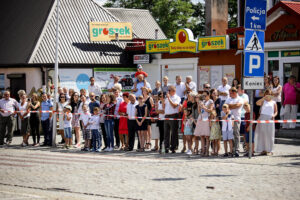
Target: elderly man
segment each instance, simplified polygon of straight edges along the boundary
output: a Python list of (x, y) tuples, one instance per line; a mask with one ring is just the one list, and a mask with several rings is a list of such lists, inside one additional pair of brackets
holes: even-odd
[(232, 86), (228, 85), (228, 81), (227, 77), (223, 77), (222, 80), (222, 85), (218, 86), (217, 90), (219, 94), (219, 96), (221, 100), (220, 108), (222, 108), (222, 107), (224, 103), (229, 97), (229, 90), (231, 87)]
[[(167, 153), (169, 152), (169, 148), (174, 154), (178, 143), (178, 121), (176, 120), (165, 120), (164, 125), (164, 132), (165, 138), (164, 136), (165, 152)], [(177, 95), (176, 94), (176, 87), (174, 86), (169, 86), (169, 91), (166, 96), (165, 105), (165, 118), (178, 118), (179, 116), (179, 108), (181, 100), (179, 96)], [(170, 136), (171, 138), (171, 147), (170, 144)]]
[(197, 88), (196, 83), (192, 81), (192, 76), (187, 76), (186, 79), (185, 88), (186, 86), (185, 94), (187, 94), (189, 92), (197, 92)]
[(96, 84), (95, 83), (95, 79), (94, 77), (90, 77), (90, 85), (88, 87), (88, 92), (90, 93), (94, 93), (97, 98), (100, 97), (100, 96), (102, 93), (101, 87)]
[(136, 100), (136, 96), (134, 94), (130, 94), (129, 97), (130, 102), (127, 106), (127, 113), (126, 111), (128, 118), (128, 129), (129, 145), (127, 151), (132, 151), (134, 149), (134, 145), (136, 132), (136, 118), (135, 120), (136, 105), (138, 105), (138, 102)]
[(3, 145), (4, 143), (4, 138), (7, 130), (7, 145), (10, 145), (12, 141), (13, 135), (13, 128), (15, 124), (15, 119), (14, 115), (16, 110), (17, 112), (18, 108), (18, 104), (16, 100), (12, 98), (10, 98), (10, 93), (9, 91), (5, 91), (4, 94), (4, 98), (0, 100), (0, 145)]
[(113, 92), (114, 91), (114, 87), (116, 86), (120, 88), (121, 88), (120, 91), (122, 90), (122, 85), (119, 83), (120, 77), (115, 75), (113, 77), (114, 81), (109, 83), (107, 87), (108, 91), (109, 92)]
[(169, 82), (169, 78), (166, 76), (163, 77), (163, 82), (161, 88), (162, 86), (162, 91), (166, 93), (167, 93), (169, 89), (169, 84), (170, 86)]
[[(42, 112), (41, 115), (41, 122), (42, 128), (44, 135), (44, 142), (42, 146), (51, 146), (52, 144), (52, 137), (51, 124), (52, 112)], [(41, 111), (52, 111), (53, 109), (53, 105), (51, 101), (47, 98), (47, 94), (43, 93), (42, 96)]]
[[(297, 115), (298, 105), (296, 101), (297, 99), (297, 93), (299, 93), (300, 91), (300, 83), (297, 83), (296, 81), (296, 77), (293, 75), (292, 74), (289, 78), (287, 83), (285, 84), (284, 85), (282, 91), (282, 100), (284, 108), (284, 119), (288, 120), (289, 119), (296, 119), (297, 117)], [(283, 124), (283, 128), (288, 129), (295, 129), (296, 125), (296, 123), (286, 123), (288, 124)]]
[[(142, 92), (141, 88), (144, 87), (144, 76), (141, 74), (137, 76), (138, 81), (139, 81), (136, 86), (135, 88), (133, 85), (131, 92), (133, 92), (136, 97), (140, 96), (141, 94), (142, 96)], [(151, 89), (151, 87), (149, 83), (147, 81), (146, 83), (146, 87), (150, 89)]]
[(233, 147), (234, 156), (237, 157), (239, 156), (239, 152), (240, 136), (240, 129), (241, 117), (241, 113), (244, 102), (244, 100), (243, 99), (239, 97), (237, 89), (234, 87), (232, 87), (229, 92), (230, 92), (230, 97), (224, 102), (227, 104), (228, 104), (231, 111), (231, 113), (234, 117), (234, 125), (233, 129), (234, 141), (234, 149)]
[(176, 94), (181, 98), (181, 102), (182, 104), (185, 98), (184, 92), (186, 89), (185, 84), (186, 83), (182, 82), (182, 77), (179, 75), (176, 76), (176, 81), (175, 85), (176, 89)]

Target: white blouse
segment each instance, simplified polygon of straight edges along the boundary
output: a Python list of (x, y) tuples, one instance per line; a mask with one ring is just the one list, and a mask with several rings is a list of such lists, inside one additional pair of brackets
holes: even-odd
[(274, 113), (274, 106), (276, 103), (276, 102), (272, 100), (270, 101), (264, 101), (264, 102), (261, 108), (261, 114), (268, 115), (268, 116), (272, 116)]

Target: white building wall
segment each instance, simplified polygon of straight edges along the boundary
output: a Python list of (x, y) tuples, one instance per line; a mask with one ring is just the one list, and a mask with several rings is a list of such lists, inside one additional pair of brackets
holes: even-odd
[(42, 87), (42, 73), (40, 69), (41, 68), (0, 68), (0, 73), (4, 73), (5, 79), (5, 88), (10, 87), (10, 79), (7, 78), (7, 75), (10, 74), (26, 74), (26, 92), (29, 93), (34, 86), (37, 91), (37, 89)]

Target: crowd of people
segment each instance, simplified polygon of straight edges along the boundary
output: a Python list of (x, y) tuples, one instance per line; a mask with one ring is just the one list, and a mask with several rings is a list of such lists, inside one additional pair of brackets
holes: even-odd
[[(90, 84), (87, 92), (84, 88), (77, 92), (72, 88), (58, 88), (58, 96), (48, 93), (42, 93), (41, 98), (35, 93), (29, 97), (24, 90), (19, 91), (20, 103), (10, 97), (10, 91), (4, 91), (3, 97), (0, 101), (0, 145), (4, 145), (6, 136), (6, 144), (10, 145), (13, 138), (13, 130), (18, 116), (20, 123), (20, 131), (23, 137), (22, 146), (28, 146), (30, 134), (32, 136), (33, 146), (48, 146), (52, 145), (53, 104), (56, 97), (57, 107), (57, 133), (63, 138), (60, 142), (64, 148), (77, 148), (83, 151), (108, 152), (116, 150), (131, 151), (135, 150), (135, 138), (138, 137), (137, 152), (152, 151), (163, 153), (175, 153), (179, 146), (179, 134), (183, 133), (183, 149), (179, 150), (181, 153), (196, 154), (203, 156), (218, 156), (221, 148), (220, 141), (224, 141), (224, 157), (240, 157), (240, 136), (243, 136), (245, 156), (256, 153), (263, 155), (271, 155), (274, 147), (275, 130), (282, 128), (292, 129), (296, 127), (296, 123), (281, 124), (267, 123), (256, 124), (249, 122), (251, 109), (249, 99), (238, 80), (234, 79), (230, 86), (226, 77), (222, 78), (222, 84), (216, 88), (211, 88), (209, 83), (203, 84), (203, 90), (199, 91), (191, 76), (187, 76), (183, 82), (181, 75), (176, 76), (175, 85), (170, 84), (167, 76), (163, 77), (162, 82), (156, 81), (153, 90), (146, 79), (147, 75), (139, 65), (136, 80), (130, 92), (122, 92), (122, 86), (119, 82), (119, 77), (114, 77), (114, 81), (108, 86), (108, 90), (105, 94), (96, 83), (94, 77), (90, 77)], [(280, 79), (276, 76), (272, 78), (265, 76), (265, 89), (255, 91), (253, 119), (267, 120), (278, 119), (283, 115), (283, 119), (296, 119), (298, 105), (296, 99), (297, 94), (300, 90), (300, 85), (294, 76), (290, 76), (287, 83), (282, 87), (280, 83)], [(249, 153), (249, 133), (252, 125), (252, 137), (253, 151)], [(40, 140), (40, 123), (44, 137), (43, 144)], [(73, 132), (75, 136), (75, 142), (73, 142)]]

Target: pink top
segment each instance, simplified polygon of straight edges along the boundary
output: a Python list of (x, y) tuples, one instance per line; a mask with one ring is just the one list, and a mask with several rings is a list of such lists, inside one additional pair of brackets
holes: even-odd
[[(291, 105), (295, 105), (297, 104), (296, 101), (297, 92), (293, 85), (289, 84), (291, 83), (286, 83), (283, 87), (282, 92), (283, 90), (284, 96), (284, 101), (283, 105), (289, 104)], [(300, 83), (296, 83), (296, 87), (299, 88), (300, 88)]]

